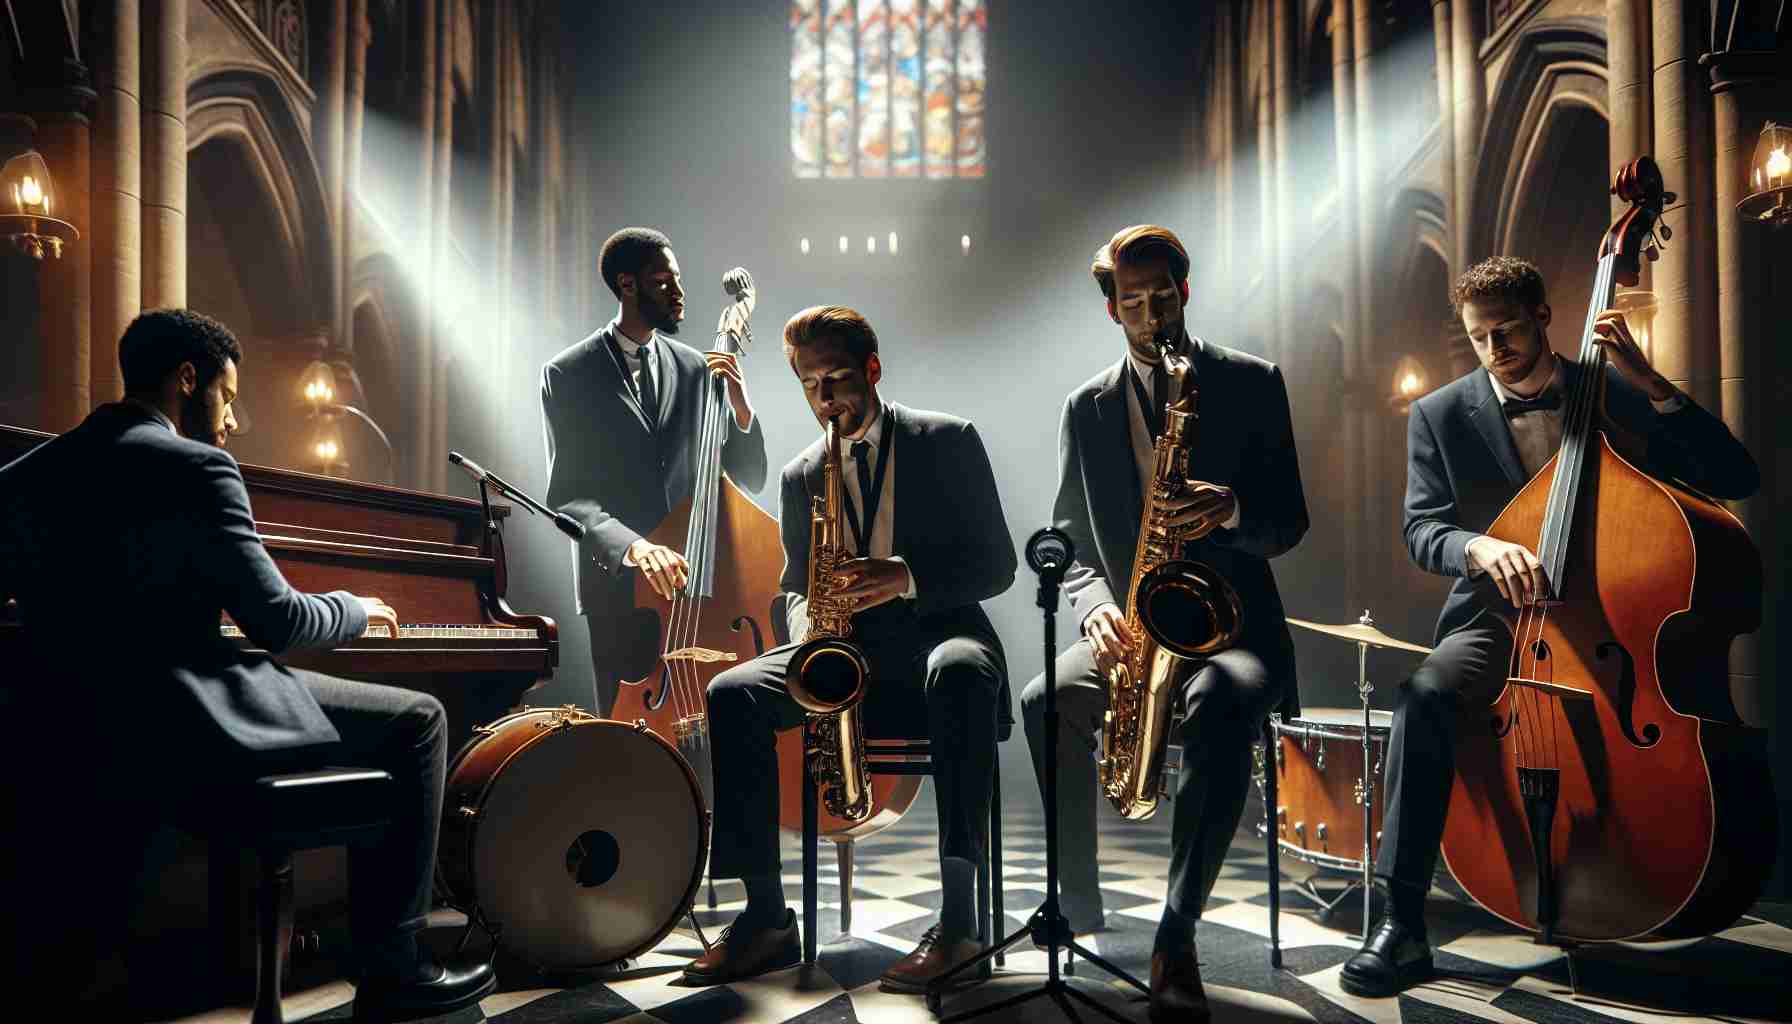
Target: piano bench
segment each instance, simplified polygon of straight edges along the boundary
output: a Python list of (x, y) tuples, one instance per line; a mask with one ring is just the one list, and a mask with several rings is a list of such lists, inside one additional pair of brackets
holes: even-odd
[[(217, 916), (241, 903), (230, 890), (232, 872), (218, 869), (241, 848), (255, 851), (259, 863), (255, 915), (255, 996), (251, 1024), (283, 1024), (281, 1000), (283, 967), (291, 940), (293, 923), (293, 853), (308, 849), (377, 840), (387, 824), (393, 799), (391, 775), (383, 771), (349, 768), (326, 768), (264, 777), (223, 791), (219, 805), (230, 816), (205, 832), (211, 845), (213, 934), (221, 936), (237, 934), (238, 922), (218, 920)], [(234, 948), (221, 950), (227, 964), (235, 962)]]

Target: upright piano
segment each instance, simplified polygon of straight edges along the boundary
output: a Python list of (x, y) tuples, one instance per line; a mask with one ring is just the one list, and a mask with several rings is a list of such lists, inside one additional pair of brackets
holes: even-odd
[[(384, 683), (430, 693), (443, 702), (448, 715), (451, 756), (476, 726), (502, 716), (554, 672), (559, 649), (556, 623), (550, 617), (516, 613), (506, 603), (507, 573), (500, 523), (509, 515), (508, 506), (491, 504), (489, 514), (479, 501), (247, 464), (242, 467), (258, 531), (275, 562), (292, 586), (307, 593), (339, 590), (382, 598), (399, 613), (401, 636), (367, 635), (349, 646), (331, 650), (291, 651), (281, 657), (286, 663), (344, 678)], [(53, 435), (0, 425), (0, 466), (22, 455)], [(17, 622), (0, 622), (0, 667), (22, 656), (23, 636)], [(220, 630), (250, 646), (227, 621)]]

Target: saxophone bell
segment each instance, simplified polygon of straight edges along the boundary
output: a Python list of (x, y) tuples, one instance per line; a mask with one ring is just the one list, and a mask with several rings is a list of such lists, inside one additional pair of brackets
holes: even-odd
[(856, 706), (862, 700), (870, 673), (868, 662), (859, 646), (836, 637), (817, 637), (802, 644), (793, 655), (787, 679), (787, 689), (794, 701), (807, 711), (817, 714), (835, 714)]
[(1206, 564), (1180, 559), (1157, 564), (1140, 578), (1137, 609), (1142, 627), (1158, 645), (1185, 659), (1204, 658), (1235, 645), (1242, 627), (1242, 601), (1227, 580)]

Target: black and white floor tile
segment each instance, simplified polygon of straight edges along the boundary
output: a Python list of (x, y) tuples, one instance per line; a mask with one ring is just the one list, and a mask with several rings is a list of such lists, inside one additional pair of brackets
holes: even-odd
[[(1279, 971), (1269, 966), (1267, 872), (1261, 842), (1241, 830), (1198, 932), (1202, 972), (1217, 1020), (1397, 1024), (1485, 1021), (1539, 1024), (1792, 1021), (1792, 905), (1764, 903), (1719, 936), (1668, 948), (1606, 948), (1568, 960), (1475, 907), (1447, 883), (1433, 890), (1429, 913), (1440, 978), (1391, 1000), (1363, 1000), (1344, 994), (1337, 983), (1341, 966), (1358, 945), (1361, 897), (1350, 898), (1327, 923), (1301, 889), (1300, 866), (1284, 860), (1280, 937), (1284, 963)], [(621, 974), (569, 984), (502, 969), (500, 992), (438, 1024), (469, 1024), (484, 1020), (514, 1024), (699, 1024), (703, 1022), (802, 1022), (806, 1024), (902, 1024), (934, 1020), (920, 997), (882, 993), (876, 980), (934, 922), (940, 897), (931, 795), (924, 793), (906, 820), (859, 845), (854, 878), (852, 934), (839, 932), (839, 871), (824, 844), (820, 958), (816, 969), (793, 968), (740, 984), (701, 989), (684, 986), (679, 968), (701, 948), (693, 932), (678, 930)], [(1167, 814), (1164, 821), (1134, 824), (1103, 819), (1101, 878), (1108, 928), (1083, 940), (1097, 953), (1145, 980), (1170, 855)], [(1021, 926), (1043, 896), (1045, 848), (1041, 818), (1023, 811), (1004, 820), (1006, 934)], [(947, 998), (947, 1014), (1036, 989), (1047, 970), (1045, 955), (1023, 939), (991, 981)], [(1079, 959), (1072, 984), (1133, 1020), (1146, 1020), (1144, 999)], [(290, 997), (288, 1020), (348, 1021), (352, 988), (339, 983)], [(990, 1022), (1067, 1020), (1050, 1002), (1035, 999), (984, 1018)], [(738, 882), (719, 887), (719, 909), (698, 914), (711, 936), (743, 905)], [(785, 845), (786, 889), (792, 906), (801, 907), (800, 854), (793, 839)], [(1328, 873), (1312, 879), (1320, 890), (1338, 891), (1346, 880)], [(210, 1022), (244, 1018), (239, 1014), (187, 1019)]]

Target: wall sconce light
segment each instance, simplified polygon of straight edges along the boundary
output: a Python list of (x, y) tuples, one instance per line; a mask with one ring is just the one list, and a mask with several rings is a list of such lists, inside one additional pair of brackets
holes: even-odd
[(1617, 293), (1614, 298), (1614, 307), (1623, 313), (1631, 334), (1646, 357), (1653, 362), (1652, 339), (1652, 330), (1659, 304), (1653, 292), (1644, 290), (1634, 290)]
[(314, 426), (307, 444), (307, 455), (317, 464), (322, 475), (331, 476), (338, 475), (338, 470), (347, 470), (347, 464), (344, 460), (344, 448), (336, 418), (332, 416), (319, 416), (314, 419)]
[(321, 360), (314, 360), (300, 376), (301, 394), (316, 425), (308, 449), (308, 454), (323, 466), (325, 475), (332, 475), (332, 469), (347, 469), (347, 464), (342, 458), (345, 451), (338, 424), (338, 416), (348, 416), (363, 422), (378, 439), (387, 454), (389, 475), (393, 483), (397, 481), (395, 451), (389, 438), (375, 420), (363, 410), (338, 402), (336, 374), (329, 364)]
[(300, 382), (302, 397), (314, 414), (325, 411), (336, 402), (336, 380), (334, 372), (328, 364), (321, 360), (314, 360), (301, 375)]
[(1738, 203), (1738, 210), (1745, 218), (1769, 223), (1779, 228), (1792, 223), (1792, 128), (1769, 120), (1762, 129), (1749, 164), (1746, 197)]
[(1428, 376), (1422, 364), (1414, 356), (1404, 356), (1395, 366), (1392, 383), (1392, 393), (1388, 400), (1389, 406), (1398, 414), (1405, 415), (1409, 412), (1412, 402), (1426, 393), (1429, 389)]
[(0, 172), (0, 229), (19, 250), (37, 260), (44, 260), (46, 252), (53, 258), (60, 258), (64, 242), (78, 240), (79, 232), (73, 225), (52, 215), (54, 207), (54, 190), (47, 167), (38, 151), (28, 150), (8, 160)]

